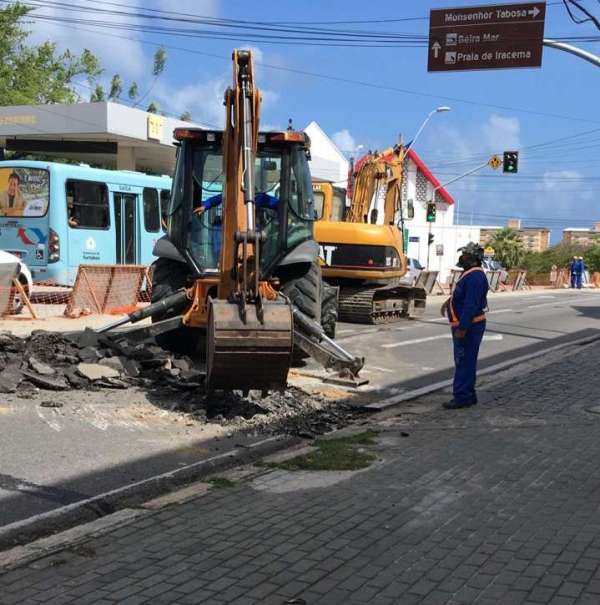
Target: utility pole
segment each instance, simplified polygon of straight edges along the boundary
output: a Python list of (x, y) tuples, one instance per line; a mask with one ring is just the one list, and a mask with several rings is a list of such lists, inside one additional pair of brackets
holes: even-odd
[(560, 42), (550, 39), (543, 39), (543, 45), (555, 49), (570, 53), (589, 62), (598, 67), (600, 67), (600, 57), (587, 51), (566, 43)]

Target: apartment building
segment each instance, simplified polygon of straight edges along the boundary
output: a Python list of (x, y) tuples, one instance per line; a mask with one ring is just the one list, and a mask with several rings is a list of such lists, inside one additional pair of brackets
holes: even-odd
[[(519, 232), (520, 238), (524, 245), (527, 251), (540, 252), (550, 247), (550, 230), (543, 227), (522, 227), (520, 219), (509, 219), (506, 226)], [(481, 227), (480, 234), (480, 244), (484, 246), (488, 244), (497, 232), (506, 227), (498, 226), (489, 226), (487, 227)]]
[(600, 241), (600, 222), (597, 222), (592, 229), (578, 228), (568, 228), (563, 230), (562, 241), (561, 243), (582, 246), (590, 246)]

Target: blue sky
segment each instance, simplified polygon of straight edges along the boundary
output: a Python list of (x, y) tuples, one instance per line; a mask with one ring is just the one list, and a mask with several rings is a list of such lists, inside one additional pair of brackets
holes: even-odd
[[(222, 118), (221, 98), (231, 76), (230, 53), (234, 46), (255, 48), (258, 82), (264, 93), (262, 124), (284, 128), (291, 117), (298, 128), (314, 120), (349, 153), (360, 144), (366, 149), (384, 148), (396, 142), (400, 132), (407, 141), (414, 135), (428, 112), (439, 105), (451, 105), (451, 112), (434, 115), (414, 147), (443, 183), (483, 162), (492, 153), (510, 149), (522, 150), (519, 175), (504, 175), (487, 168), (448, 187), (458, 201), (460, 222), (501, 225), (510, 216), (530, 218), (524, 224), (550, 226), (555, 242), (564, 226), (587, 226), (600, 219), (600, 69), (575, 57), (546, 47), (541, 69), (439, 73), (427, 73), (427, 48), (350, 48), (272, 44), (246, 40), (234, 41), (140, 33), (104, 28), (100, 35), (92, 25), (65, 27), (64, 23), (38, 21), (33, 24), (36, 39), (51, 39), (76, 51), (88, 46), (100, 56), (108, 76), (118, 71), (126, 82), (136, 78), (143, 92), (153, 83), (149, 73), (154, 44), (164, 44), (168, 52), (167, 68), (150, 93), (167, 113), (178, 114), (188, 109), (195, 119), (221, 126)], [(135, 6), (236, 20), (292, 22), (363, 21), (355, 24), (314, 26), (423, 35), (427, 34), (429, 9), (453, 6), (478, 6), (481, 2), (428, 0), (367, 3), (354, 0), (261, 1), (221, 0), (112, 0), (125, 13), (136, 13)], [(560, 2), (550, 0), (547, 7), (545, 37), (600, 35), (591, 23), (575, 25)], [(103, 17), (110, 23), (149, 23), (128, 14)], [(39, 15), (64, 16), (65, 11), (58, 6), (37, 10)], [(583, 4), (600, 17), (600, 1), (584, 0)], [(583, 48), (600, 55), (600, 43), (581, 43)], [(69, 15), (97, 19), (70, 6)], [(377, 19), (408, 19), (389, 23), (364, 23)], [(87, 0), (75, 0), (74, 5), (100, 6)]]

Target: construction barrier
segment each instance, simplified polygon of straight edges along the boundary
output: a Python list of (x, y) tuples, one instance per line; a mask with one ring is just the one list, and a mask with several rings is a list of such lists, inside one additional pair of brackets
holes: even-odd
[[(149, 292), (148, 286), (151, 282), (147, 267), (136, 265), (80, 265), (73, 288), (64, 314), (69, 317), (77, 317), (83, 314), (122, 314), (131, 312), (136, 309), (139, 302), (144, 302), (142, 292)], [(147, 288), (142, 290), (145, 283)]]
[(512, 280), (512, 291), (516, 291), (518, 290), (525, 289), (527, 285), (526, 279), (527, 271), (517, 271), (516, 274)]
[(485, 271), (486, 277), (487, 277), (490, 289), (492, 292), (496, 292), (499, 288), (500, 284), (500, 280), (502, 272), (500, 271)]
[[(25, 303), (20, 310), (18, 315), (12, 315), (13, 319), (40, 319), (62, 317), (76, 318), (83, 315), (102, 314), (118, 314), (129, 313), (144, 304), (150, 302), (152, 290), (152, 272), (150, 267), (138, 265), (81, 265), (78, 270), (74, 286), (66, 287), (48, 282), (35, 284), (28, 297), (19, 293), (16, 285), (3, 287), (0, 281), (0, 314), (6, 306), (5, 298), (7, 290), (13, 296), (19, 296)], [(8, 310), (10, 314), (17, 306), (13, 304)]]
[(450, 292), (454, 292), (455, 287), (463, 272), (462, 270), (452, 269), (450, 275), (448, 283)]
[(0, 263), (0, 316), (10, 315), (13, 311), (14, 293), (14, 279), (16, 276), (20, 265), (16, 262), (11, 263)]
[(439, 276), (439, 271), (421, 271), (415, 283), (415, 287), (425, 289), (426, 293), (430, 294), (437, 280), (438, 274)]

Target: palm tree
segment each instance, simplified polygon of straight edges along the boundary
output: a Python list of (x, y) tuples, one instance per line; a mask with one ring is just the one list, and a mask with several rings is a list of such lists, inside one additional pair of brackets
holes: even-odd
[(494, 257), (507, 269), (519, 267), (523, 261), (526, 254), (526, 250), (524, 245), (517, 230), (509, 228), (503, 228), (495, 233), (489, 244), (494, 250)]

